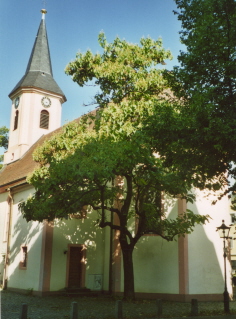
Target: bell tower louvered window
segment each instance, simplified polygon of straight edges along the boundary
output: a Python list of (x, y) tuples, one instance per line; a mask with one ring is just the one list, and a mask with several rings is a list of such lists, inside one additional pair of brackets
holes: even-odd
[(18, 127), (19, 112), (17, 109), (15, 113), (14, 124), (14, 129), (15, 131)]
[(49, 112), (45, 110), (42, 110), (40, 116), (40, 128), (47, 129), (49, 128)]

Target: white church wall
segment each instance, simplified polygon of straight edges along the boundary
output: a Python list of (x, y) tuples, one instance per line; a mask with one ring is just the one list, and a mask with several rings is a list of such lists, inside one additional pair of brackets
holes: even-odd
[[(50, 291), (56, 291), (66, 287), (67, 266), (68, 251), (70, 244), (84, 245), (86, 250), (85, 271), (85, 287), (92, 289), (91, 276), (89, 275), (101, 275), (103, 280), (102, 289), (108, 289), (108, 280), (106, 277), (108, 273), (104, 274), (104, 269), (107, 267), (103, 265), (109, 262), (109, 260), (104, 260), (104, 256), (107, 255), (107, 250), (109, 248), (105, 242), (109, 240), (106, 236), (106, 231), (94, 225), (97, 218), (97, 212), (92, 212), (87, 214), (87, 218), (81, 219), (76, 219), (57, 221), (54, 222), (53, 240), (52, 269), (51, 274)], [(65, 250), (67, 253), (64, 254)]]
[[(165, 293), (174, 294), (178, 293), (179, 285), (178, 251), (178, 238), (174, 241), (168, 242), (159, 236), (153, 235), (146, 235), (141, 237), (134, 250), (133, 258), (134, 262), (135, 288), (135, 292), (150, 293)], [(165, 210), (167, 218), (176, 218), (178, 214), (178, 208), (177, 201), (166, 198), (164, 201)]]
[[(31, 222), (27, 223), (23, 218), (21, 214), (18, 209), (18, 205), (20, 201), (25, 199), (32, 193), (32, 189), (28, 189), (14, 194), (13, 198), (11, 230), (10, 255), (10, 261), (8, 269), (8, 288), (21, 289), (29, 289), (34, 291), (38, 291), (39, 287), (40, 265), (42, 238), (42, 225), (38, 222)], [(26, 267), (22, 267), (22, 246), (27, 246), (27, 262)]]
[(134, 254), (134, 264), (135, 286), (135, 291), (143, 293), (166, 293), (177, 294), (179, 285), (178, 276), (178, 244), (176, 241), (172, 242), (168, 242), (164, 240), (158, 236), (143, 236), (137, 245)]
[[(19, 159), (29, 148), (32, 145), (43, 135), (45, 135), (52, 131), (53, 131), (60, 127), (61, 123), (61, 106), (60, 97), (54, 94), (50, 93), (50, 95), (40, 91), (36, 90), (30, 90), (30, 92), (25, 91), (16, 96), (20, 97), (19, 104), (17, 110), (14, 105), (15, 98), (13, 99), (11, 115), (10, 132), (10, 136), (8, 150), (4, 156), (4, 162), (7, 163), (14, 160)], [(40, 115), (42, 110), (46, 110), (49, 114), (49, 125), (48, 129), (40, 128)], [(42, 104), (42, 98), (46, 96), (49, 97), (51, 101), (51, 105), (46, 109)], [(17, 129), (14, 130), (14, 126), (15, 118), (16, 111), (20, 112), (19, 113)]]
[[(224, 275), (223, 252), (223, 239), (220, 238), (219, 234), (216, 230), (222, 223), (223, 218), (226, 225), (230, 225), (231, 221), (228, 207), (229, 207), (227, 196), (221, 200), (215, 205), (212, 205), (211, 202), (213, 198), (212, 196), (206, 197), (204, 192), (197, 192), (197, 199), (195, 203), (187, 206), (195, 213), (202, 214), (208, 214), (211, 218), (206, 225), (196, 227), (194, 231), (189, 237), (188, 243), (189, 243), (188, 253), (189, 259), (189, 294), (222, 294), (224, 290)], [(231, 266), (229, 260), (227, 260), (227, 284), (229, 293), (232, 294), (231, 273)]]
[[(38, 94), (25, 94), (25, 99), (24, 105), (29, 107), (30, 119), (28, 122), (29, 125), (28, 130), (33, 133), (28, 137), (30, 138), (29, 143), (31, 145), (36, 141), (43, 135), (47, 134), (50, 132), (55, 130), (61, 126), (61, 107), (60, 100), (52, 95), (48, 95), (44, 93)], [(44, 129), (39, 127), (40, 119), (40, 114), (42, 110), (47, 110), (49, 113), (49, 129)], [(51, 102), (51, 106), (47, 108), (43, 107), (42, 102), (42, 98), (46, 96), (50, 97)], [(24, 138), (27, 138), (27, 131), (24, 131)], [(30, 106), (34, 104), (34, 107)], [(27, 99), (30, 101), (25, 100)]]

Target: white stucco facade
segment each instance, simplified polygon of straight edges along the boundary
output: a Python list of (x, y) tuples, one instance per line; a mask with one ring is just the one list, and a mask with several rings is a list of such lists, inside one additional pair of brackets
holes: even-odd
[[(26, 185), (11, 189), (11, 193), (7, 192), (0, 194), (0, 230), (2, 259), (7, 253), (7, 218), (11, 213), (9, 251), (9, 263), (7, 264), (5, 277), (8, 289), (19, 291), (26, 291), (30, 290), (38, 294), (59, 292), (68, 287), (69, 266), (70, 262), (69, 253), (71, 247), (83, 247), (84, 252), (83, 267), (83, 287), (93, 290), (109, 292), (109, 271), (110, 261), (116, 269), (112, 275), (114, 293), (123, 293), (123, 268), (121, 253), (119, 248), (110, 255), (110, 244), (114, 245), (114, 233), (110, 242), (110, 228), (101, 229), (93, 224), (97, 217), (97, 212), (88, 212), (86, 218), (56, 220), (46, 228), (45, 223), (32, 222), (26, 223), (18, 209), (19, 202), (26, 199), (34, 190)], [(168, 242), (156, 235), (144, 235), (137, 244), (133, 253), (135, 284), (135, 290), (138, 296), (157, 297), (161, 296), (166, 299), (187, 300), (196, 297), (200, 300), (221, 300), (224, 284), (223, 242), (215, 228), (221, 225), (223, 217), (227, 225), (230, 215), (227, 210), (228, 202), (226, 198), (211, 206), (211, 201), (198, 192), (195, 204), (188, 205), (189, 209), (200, 214), (207, 214), (211, 217), (205, 226), (196, 226), (192, 234), (188, 235), (181, 239), (176, 238), (174, 242)], [(169, 218), (176, 218), (184, 206), (180, 198), (165, 208)], [(23, 246), (27, 246), (27, 268), (20, 267)], [(227, 261), (228, 289), (232, 296), (231, 273), (231, 269), (229, 261)], [(0, 280), (3, 280), (4, 267), (2, 262)], [(131, 222), (130, 227), (135, 227), (135, 223)], [(115, 254), (120, 254), (120, 258), (115, 258)], [(96, 287), (96, 280), (100, 281)]]
[[(23, 155), (41, 136), (53, 131), (60, 127), (61, 123), (61, 105), (63, 101), (60, 96), (52, 93), (37, 89), (20, 89), (12, 98), (12, 104), (10, 126), (9, 143), (8, 150), (4, 156), (4, 162), (7, 163), (14, 161), (22, 157)], [(47, 129), (40, 127), (40, 115), (43, 110), (47, 111), (49, 115), (49, 125)], [(50, 107), (45, 108), (43, 105), (42, 100), (46, 96), (51, 102)], [(16, 130), (15, 125), (16, 112), (18, 112), (18, 125)], [(19, 105), (15, 109), (15, 103), (17, 97), (19, 100)]]

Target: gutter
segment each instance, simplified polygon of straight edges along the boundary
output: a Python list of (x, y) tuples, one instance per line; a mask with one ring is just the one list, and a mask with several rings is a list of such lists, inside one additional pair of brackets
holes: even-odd
[[(5, 186), (10, 185), (18, 182), (26, 179), (28, 177), (26, 176), (21, 178), (20, 178), (10, 182), (0, 185), (1, 189), (3, 187), (7, 187)], [(7, 191), (10, 191), (10, 188), (8, 188)]]

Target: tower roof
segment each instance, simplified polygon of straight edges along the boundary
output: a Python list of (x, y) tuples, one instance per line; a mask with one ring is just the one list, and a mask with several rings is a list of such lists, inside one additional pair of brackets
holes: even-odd
[(49, 47), (47, 33), (46, 29), (45, 16), (46, 10), (42, 9), (42, 17), (32, 51), (29, 60), (26, 70), (25, 74), (10, 93), (9, 96), (11, 96), (14, 92), (20, 88), (30, 88), (34, 87), (42, 89), (61, 95), (66, 100), (64, 93), (62, 91), (54, 79), (53, 76)]

